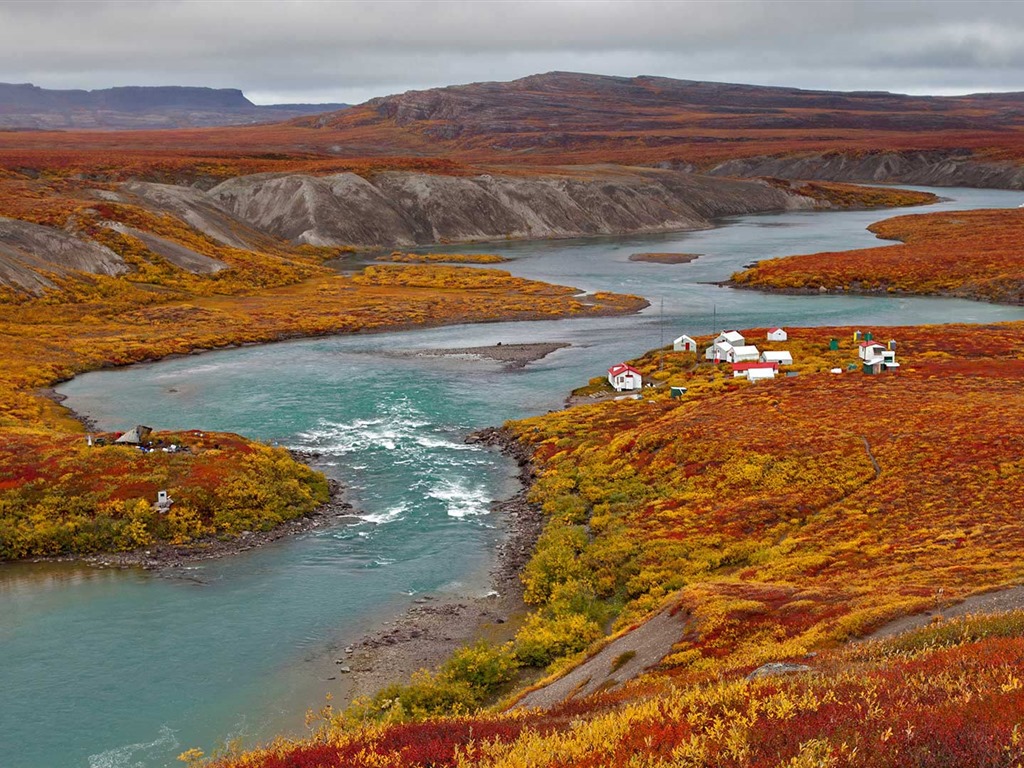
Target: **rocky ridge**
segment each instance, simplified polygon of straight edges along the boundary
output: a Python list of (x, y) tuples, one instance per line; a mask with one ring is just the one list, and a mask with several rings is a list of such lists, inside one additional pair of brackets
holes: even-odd
[(209, 190), (204, 200), (239, 218), (251, 227), (291, 241), (316, 245), (407, 246), (502, 239), (527, 239), (658, 232), (707, 228), (716, 217), (822, 206), (811, 199), (756, 181), (722, 179), (669, 170), (601, 167), (585, 178), (575, 175), (524, 178), (486, 174), (472, 177), (445, 176), (403, 172), (384, 172), (368, 180), (350, 172), (321, 177), (298, 174), (248, 176), (231, 179)]

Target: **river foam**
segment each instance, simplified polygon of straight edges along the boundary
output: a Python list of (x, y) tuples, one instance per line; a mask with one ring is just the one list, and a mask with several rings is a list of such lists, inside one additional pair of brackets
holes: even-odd
[[(346, 457), (360, 457), (347, 468), (352, 470), (351, 489), (357, 497), (358, 516), (363, 522), (381, 525), (441, 515), (448, 519), (478, 518), (489, 513), (493, 495), (479, 480), (481, 466), (493, 463), (493, 457), (480, 446), (465, 443), (461, 431), (433, 422), (405, 396), (396, 396), (377, 404), (373, 415), (345, 422), (321, 418), (314, 428), (298, 434), (297, 449), (317, 452), (324, 457), (338, 457), (341, 464), (346, 465)], [(404, 488), (392, 488), (389, 494), (380, 493), (379, 473), (385, 468), (404, 467), (407, 478)]]
[(166, 726), (162, 726), (156, 739), (150, 742), (128, 744), (89, 756), (89, 768), (146, 768), (153, 765), (153, 759), (164, 755), (180, 746), (174, 730)]

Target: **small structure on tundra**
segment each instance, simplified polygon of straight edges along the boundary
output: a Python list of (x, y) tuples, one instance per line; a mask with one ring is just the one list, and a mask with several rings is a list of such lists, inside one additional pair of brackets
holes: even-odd
[(745, 339), (742, 334), (736, 331), (723, 331), (713, 340), (712, 344), (716, 344), (720, 342), (726, 342), (735, 347), (745, 345)]
[(766, 351), (761, 353), (759, 360), (760, 362), (775, 363), (779, 365), (792, 365), (793, 361), (792, 354), (788, 351)]
[(867, 339), (859, 345), (859, 355), (862, 361), (862, 369), (864, 374), (876, 374), (886, 371), (898, 371), (900, 366), (896, 360), (895, 341), (890, 341), (888, 346)]
[(767, 335), (767, 341), (788, 341), (788, 334), (783, 328), (773, 328), (768, 330)]
[(732, 364), (732, 369), (734, 378), (746, 378), (753, 381), (756, 380), (774, 378), (777, 373), (779, 367), (777, 363), (752, 362), (742, 362)]
[(829, 344), (829, 351), (837, 351), (839, 348), (839, 341), (835, 338), (831, 338)]
[(687, 387), (681, 386), (670, 386), (670, 394), (672, 399), (679, 399), (683, 397), (687, 391)]
[(756, 361), (760, 358), (760, 353), (757, 347), (753, 345), (747, 345), (743, 346), (734, 346), (729, 362), (737, 363), (751, 361)]
[(624, 391), (642, 389), (642, 375), (640, 371), (633, 367), (625, 363), (621, 363), (608, 368), (608, 380), (612, 387), (617, 391)]
[(863, 373), (866, 374), (872, 375), (881, 373), (883, 369), (882, 364), (883, 362), (881, 357), (863, 361), (862, 366)]
[(170, 509), (174, 502), (169, 495), (168, 490), (160, 490), (157, 494), (157, 500), (154, 506), (157, 512), (163, 513), (167, 513)]
[(695, 340), (687, 335), (684, 334), (677, 338), (673, 342), (673, 350), (677, 352), (697, 352), (697, 344)]
[(723, 362), (731, 362), (730, 357), (734, 349), (733, 345), (726, 341), (715, 341), (706, 350), (705, 355), (706, 359), (716, 363)]
[(885, 346), (876, 342), (864, 341), (859, 344), (858, 352), (859, 356), (862, 360), (868, 360), (873, 358), (882, 356), (882, 352), (886, 350)]
[(141, 445), (148, 439), (152, 432), (150, 427), (142, 425), (137, 426), (126, 432), (114, 441), (117, 444)]

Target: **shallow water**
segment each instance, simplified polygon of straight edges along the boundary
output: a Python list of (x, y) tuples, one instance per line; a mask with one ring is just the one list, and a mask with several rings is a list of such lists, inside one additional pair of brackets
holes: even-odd
[[(516, 274), (598, 290), (644, 294), (653, 305), (640, 316), (457, 327), (300, 341), (221, 352), (85, 375), (61, 387), (71, 406), (115, 430), (141, 421), (159, 429), (190, 428), (227, 430), (323, 453), (324, 470), (346, 483), (364, 519), (356, 525), (341, 524), (244, 554), (169, 574), (109, 571), (67, 565), (9, 565), (0, 567), (0, 753), (9, 768), (152, 768), (176, 765), (175, 756), (189, 746), (211, 748), (227, 737), (265, 738), (284, 729), (300, 731), (302, 713), (333, 687), (335, 651), (405, 605), (413, 592), (486, 592), (486, 575), (500, 531), (488, 513), (488, 503), (514, 491), (514, 467), (503, 457), (461, 441), (473, 429), (559, 407), (567, 392), (608, 367), (687, 332), (693, 335), (724, 327), (851, 324), (864, 326), (1024, 319), (1024, 310), (955, 300), (827, 296), (772, 296), (706, 285), (761, 257), (879, 244), (863, 227), (887, 215), (884, 211), (739, 216), (708, 232), (487, 246), (513, 259), (506, 267)], [(395, 356), (394, 351), (493, 344), (497, 342), (567, 341), (573, 344), (519, 371), (507, 372), (495, 361)], [(940, 190), (955, 201), (919, 210), (1017, 206), (1021, 193), (984, 190)], [(690, 265), (628, 262), (631, 252), (656, 250), (701, 253)]]

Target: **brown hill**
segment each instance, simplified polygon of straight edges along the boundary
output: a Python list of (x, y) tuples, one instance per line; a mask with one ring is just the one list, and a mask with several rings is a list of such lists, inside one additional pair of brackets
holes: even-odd
[(630, 78), (555, 72), (507, 82), (488, 82), (418, 91), (375, 99), (345, 112), (295, 120), (295, 126), (328, 130), (350, 150), (374, 133), (397, 146), (458, 154), (472, 159), (522, 158), (592, 161), (672, 160), (676, 157), (695, 162), (756, 154), (762, 149), (831, 148), (865, 142), (872, 148), (965, 147), (982, 140), (991, 144), (1017, 143), (1024, 120), (1024, 93), (986, 94), (953, 97), (913, 96), (883, 92), (838, 92), (693, 81), (643, 76)]

